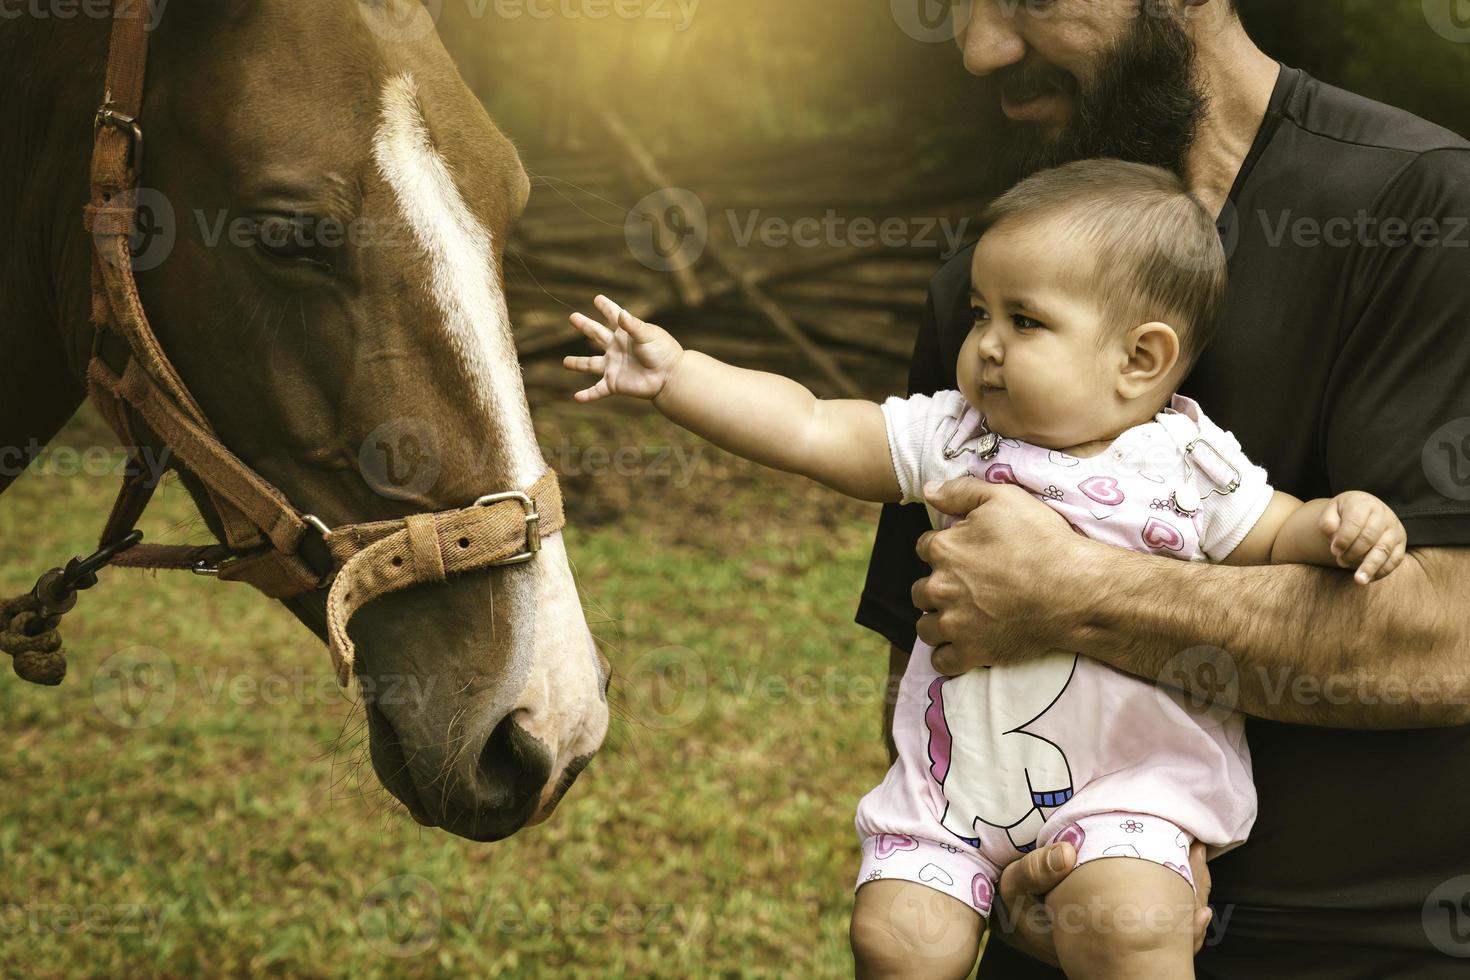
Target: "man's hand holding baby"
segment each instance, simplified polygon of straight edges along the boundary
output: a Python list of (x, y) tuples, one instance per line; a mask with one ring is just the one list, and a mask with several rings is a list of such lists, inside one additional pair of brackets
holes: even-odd
[[(971, 668), (1023, 661), (1054, 649), (1077, 650), (1076, 633), (1086, 622), (1086, 611), (1079, 606), (1092, 586), (1076, 577), (1090, 565), (1088, 551), (1103, 547), (1073, 532), (1056, 512), (1019, 487), (965, 478), (927, 489), (927, 501), (941, 512), (961, 519), (949, 530), (926, 533), (918, 541), (918, 554), (934, 571), (912, 587), (913, 603), (924, 612), (916, 627), (919, 638), (935, 648), (933, 663), (938, 672), (954, 676)], [(1404, 561), (1407, 538), (1403, 524), (1388, 505), (1369, 493), (1350, 491), (1305, 503), (1280, 493), (1260, 526), (1225, 562), (1232, 564), (1302, 563), (1356, 570), (1353, 581), (1364, 586), (1389, 574)]]
[(1021, 662), (1057, 649), (1070, 650), (1081, 613), (1067, 605), (1066, 598), (1079, 596), (1082, 586), (1068, 578), (1087, 562), (1086, 549), (1104, 547), (1075, 533), (1061, 515), (1021, 487), (966, 478), (926, 487), (926, 499), (935, 509), (961, 519), (948, 530), (928, 532), (918, 540), (918, 555), (934, 571), (913, 585), (912, 600), (924, 613), (917, 625), (918, 637), (936, 649), (932, 659), (937, 672), (954, 675), (975, 667)]

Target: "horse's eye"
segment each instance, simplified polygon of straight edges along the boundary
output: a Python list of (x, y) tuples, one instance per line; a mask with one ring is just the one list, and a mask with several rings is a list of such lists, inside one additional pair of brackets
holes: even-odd
[(326, 222), (307, 216), (268, 215), (255, 220), (255, 246), (261, 254), (278, 263), (308, 266), (329, 274), (336, 272), (335, 252), (341, 243), (339, 237), (331, 234)]

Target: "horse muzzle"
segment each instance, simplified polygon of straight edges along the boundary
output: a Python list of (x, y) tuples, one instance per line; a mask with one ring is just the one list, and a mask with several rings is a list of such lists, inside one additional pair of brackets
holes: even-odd
[(436, 827), (477, 842), (499, 841), (550, 814), (543, 804), (552, 775), (553, 761), (550, 750), (520, 725), (512, 713), (495, 726), (477, 753), (464, 752), (462, 762), (454, 763), (432, 751), (414, 753), (411, 760), (400, 737), (385, 714), (375, 705), (368, 705), (370, 747), (373, 764), (382, 785), (407, 808), (414, 820), (423, 826)]

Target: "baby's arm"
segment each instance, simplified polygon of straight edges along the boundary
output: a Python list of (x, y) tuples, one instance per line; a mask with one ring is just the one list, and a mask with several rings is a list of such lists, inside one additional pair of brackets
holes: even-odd
[(1391, 508), (1373, 495), (1358, 491), (1348, 491), (1331, 498), (1316, 499), (1305, 503), (1290, 495), (1277, 491), (1260, 520), (1237, 548), (1222, 563), (1238, 565), (1277, 563), (1304, 563), (1329, 567), (1356, 568), (1355, 581), (1363, 586), (1392, 572), (1403, 560), (1406, 549), (1406, 530)]
[(851, 497), (878, 502), (898, 502), (901, 495), (890, 453), (882, 409), (875, 403), (855, 400), (821, 401), (802, 385), (777, 375), (737, 368), (695, 351), (687, 351), (664, 329), (640, 320), (601, 295), (595, 303), (608, 322), (604, 325), (578, 313), (571, 316), (571, 323), (605, 353), (597, 357), (566, 357), (566, 368), (601, 377), (595, 385), (577, 393), (576, 400), (587, 404), (615, 394), (650, 400), (670, 420), (718, 446), (760, 464), (809, 477)]

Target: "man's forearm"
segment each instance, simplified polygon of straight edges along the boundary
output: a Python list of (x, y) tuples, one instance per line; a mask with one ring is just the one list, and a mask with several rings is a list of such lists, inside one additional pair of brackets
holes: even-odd
[(1196, 687), (1196, 692), (1252, 715), (1275, 720), (1344, 728), (1410, 728), (1470, 723), (1470, 658), (1464, 626), (1453, 626), (1451, 610), (1459, 608), (1435, 586), (1449, 570), (1436, 565), (1448, 551), (1412, 552), (1394, 573), (1368, 587), (1358, 586), (1345, 572), (1304, 565), (1230, 566), (1180, 561), (1098, 546), (1081, 585), (1087, 609), (1076, 639), (1079, 652), (1145, 679)]

